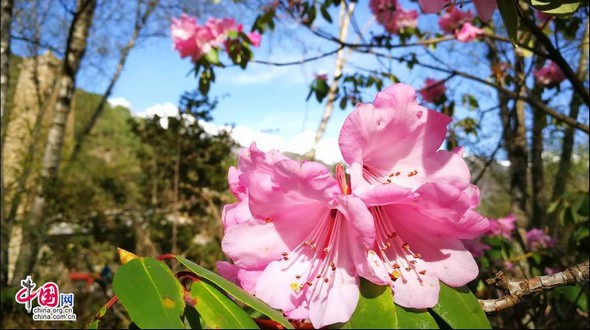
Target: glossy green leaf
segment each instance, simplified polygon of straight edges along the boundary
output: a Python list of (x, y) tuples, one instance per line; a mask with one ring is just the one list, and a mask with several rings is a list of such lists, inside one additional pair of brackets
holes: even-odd
[(289, 329), (293, 329), (292, 325), (282, 314), (282, 313), (270, 307), (257, 298), (251, 295), (231, 282), (217, 274), (204, 268), (185, 258), (180, 256), (176, 256), (176, 259), (191, 271), (198, 275), (198, 276), (211, 282), (216, 285), (239, 301), (251, 307), (257, 311), (265, 315)]
[(559, 16), (568, 16), (572, 14), (577, 11), (580, 6), (581, 1), (577, 0), (524, 0), (528, 3), (534, 7), (535, 9), (548, 14)]
[(504, 25), (513, 44), (516, 44), (518, 40), (518, 33), (517, 35), (518, 27), (518, 19), (517, 8), (514, 0), (497, 0), (498, 8), (501, 14)]
[(247, 313), (243, 310), (233, 301), (226, 296), (216, 287), (204, 281), (194, 281), (191, 287), (191, 295), (195, 300), (195, 307), (209, 328), (230, 329), (245, 329), (258, 328), (255, 322), (249, 317)]
[(98, 329), (99, 323), (101, 321), (97, 320), (94, 320), (94, 321), (90, 323), (87, 327), (87, 329)]
[(185, 323), (189, 329), (202, 329), (200, 316), (196, 309), (192, 307), (187, 305), (184, 312)]
[(393, 298), (392, 293), (389, 287), (376, 285), (364, 279), (361, 278), (359, 302), (351, 318), (348, 322), (334, 325), (332, 328), (348, 329), (356, 329), (360, 328), (371, 329), (388, 328), (392, 329), (405, 328), (422, 328), (427, 329), (438, 328), (437, 324), (433, 317), (426, 311), (416, 311), (405, 309), (393, 303)]
[(440, 329), (437, 323), (431, 314), (426, 310), (421, 310), (407, 309), (398, 305), (395, 305), (398, 318), (399, 322), (399, 328), (402, 329)]
[(360, 288), (360, 294), (359, 301), (356, 308), (349, 321), (345, 323), (336, 325), (335, 328), (350, 329), (361, 329), (398, 328), (398, 318), (395, 312), (395, 306), (393, 302), (393, 297), (389, 287), (376, 285), (364, 279), (361, 279)]
[(458, 288), (451, 288), (440, 282), (439, 303), (431, 310), (435, 313), (452, 328), (488, 329), (492, 328), (477, 299), (466, 286)]
[(180, 318), (183, 313), (185, 305), (183, 297), (183, 288), (166, 264), (151, 258), (136, 258), (121, 266), (113, 279), (113, 290), (129, 314), (132, 321), (142, 328), (185, 328)]

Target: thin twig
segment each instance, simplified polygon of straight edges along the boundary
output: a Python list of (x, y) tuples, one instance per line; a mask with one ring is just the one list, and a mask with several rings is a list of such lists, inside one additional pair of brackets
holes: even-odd
[(253, 63), (269, 65), (278, 66), (284, 66), (299, 65), (326, 57), (330, 56), (336, 53), (344, 47), (342, 46), (336, 49), (313, 57), (307, 58), (301, 60), (288, 62), (277, 62), (261, 60), (252, 60), (251, 62)]
[[(529, 95), (523, 95), (512, 91), (487, 80), (466, 72), (450, 69), (443, 68), (420, 62), (414, 59), (414, 65), (415, 65), (450, 74), (454, 74), (480, 83), (491, 87), (510, 98), (522, 100), (544, 112), (553, 118), (588, 134), (590, 133), (590, 127), (587, 125), (579, 122), (547, 106), (543, 101)], [(402, 62), (410, 61), (410, 60), (402, 57), (398, 57), (387, 54), (378, 53), (371, 50), (355, 50), (362, 53), (375, 54), (373, 55), (396, 60)]]
[(519, 303), (523, 297), (530, 294), (563, 286), (576, 285), (589, 280), (589, 260), (586, 261), (555, 274), (549, 275), (538, 276), (528, 279), (522, 279), (509, 277), (505, 277), (503, 272), (498, 272), (494, 278), (486, 280), (486, 282), (504, 290), (507, 294), (503, 297), (497, 299), (479, 300), (480, 305), (485, 312), (496, 312), (513, 306)]
[(587, 89), (568, 63), (563, 57), (561, 53), (555, 48), (550, 40), (537, 25), (519, 10), (518, 13), (520, 21), (522, 21), (527, 28), (543, 46), (547, 50), (549, 58), (560, 67), (563, 73), (572, 85), (575, 91), (585, 103), (585, 104), (590, 106), (590, 94)]

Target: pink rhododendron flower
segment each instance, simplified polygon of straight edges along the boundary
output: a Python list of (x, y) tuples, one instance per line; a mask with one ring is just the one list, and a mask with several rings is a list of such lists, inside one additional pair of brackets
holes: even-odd
[(430, 78), (426, 78), (424, 86), (419, 92), (424, 100), (431, 103), (435, 103), (439, 102), (445, 93), (446, 89), (442, 80), (437, 80)]
[(190, 56), (198, 59), (202, 54), (194, 39), (197, 28), (196, 18), (184, 14), (183, 13), (179, 19), (174, 18), (172, 19), (171, 32), (174, 47), (180, 54), (182, 58)]
[(492, 235), (501, 235), (507, 239), (510, 239), (511, 235), (515, 228), (516, 217), (512, 214), (511, 214), (504, 218), (500, 218), (495, 220), (491, 219), (490, 224), (489, 233)]
[(547, 235), (543, 229), (533, 228), (526, 233), (526, 237), (527, 245), (531, 251), (536, 251), (543, 248), (548, 248), (553, 247), (555, 243), (553, 239), (548, 235)]
[(261, 36), (257, 31), (256, 33), (255, 31), (248, 34), (248, 38), (249, 38), (251, 42), (254, 47), (259, 47), (261, 43)]
[(476, 27), (471, 24), (471, 23), (468, 22), (464, 24), (460, 30), (455, 31), (455, 35), (458, 41), (463, 42), (470, 42), (474, 40), (478, 37), (485, 34), (484, 30)]
[(561, 269), (557, 267), (546, 267), (544, 268), (544, 272), (546, 275), (550, 275), (555, 274), (561, 272)]
[(377, 94), (374, 104), (359, 104), (345, 121), (339, 137), (339, 144), (345, 161), (351, 165), (351, 181), (353, 192), (365, 202), (375, 221), (375, 239), (374, 252), (369, 252), (370, 264), (375, 274), (370, 280), (380, 284), (389, 284), (393, 290), (395, 303), (410, 308), (431, 308), (438, 302), (439, 280), (453, 287), (464, 285), (478, 276), (478, 267), (470, 253), (460, 240), (476, 238), (489, 229), (489, 221), (473, 210), (479, 202), (479, 190), (470, 183), (470, 173), (462, 157), (462, 149), (457, 149), (453, 152), (438, 150), (444, 140), (450, 118), (438, 112), (417, 105), (415, 92), (412, 87), (402, 84), (396, 84)]
[(452, 10), (440, 16), (438, 24), (442, 31), (448, 34), (454, 33), (455, 31), (463, 26), (463, 24), (472, 22), (473, 18), (473, 15), (471, 11), (462, 11), (453, 6)]
[(559, 84), (566, 79), (561, 69), (558, 65), (551, 61), (542, 68), (534, 71), (534, 75), (538, 83), (543, 85), (552, 86)]
[(386, 31), (392, 34), (399, 34), (404, 28), (415, 28), (417, 25), (418, 12), (415, 10), (408, 11), (403, 9), (397, 0), (371, 0), (369, 4), (372, 12), (376, 17), (377, 22), (384, 26)]
[[(482, 21), (488, 21), (492, 16), (497, 6), (496, 0), (472, 0), (480, 17)], [(419, 0), (419, 4), (425, 13), (436, 13), (447, 5), (456, 6), (456, 0)]]
[[(241, 32), (244, 27), (240, 24), (236, 24), (235, 19), (225, 18), (221, 19), (215, 18), (209, 18), (204, 25), (197, 24), (196, 18), (182, 14), (180, 19), (172, 18), (171, 33), (174, 47), (180, 54), (182, 58), (191, 57), (193, 62), (197, 62), (204, 55), (208, 53), (214, 48), (218, 48), (222, 46), (226, 46), (229, 41), (239, 42), (238, 39), (229, 38), (230, 32)], [(248, 36), (253, 45), (257, 47), (260, 43), (261, 36), (255, 32), (251, 32)]]
[(287, 158), (275, 151), (267, 153), (260, 152), (254, 145), (241, 153), (238, 168), (229, 171), (230, 188), (239, 200), (236, 205), (224, 210), (225, 234), (222, 243), (223, 252), (233, 260), (234, 264), (218, 263), (217, 267), (221, 274), (235, 281), (274, 308), (282, 309), (290, 318), (309, 318), (316, 328), (348, 320), (355, 309), (359, 298), (359, 277), (371, 272), (367, 260), (367, 249), (373, 246), (375, 234), (374, 222), (364, 203), (352, 194), (345, 181), (342, 167), (338, 171), (338, 180), (333, 177), (325, 166), (314, 162), (298, 162)]
[(205, 25), (209, 30), (212, 37), (210, 43), (218, 47), (222, 45), (226, 41), (227, 37), (229, 31), (238, 31), (242, 26), (237, 26), (235, 20), (230, 18), (225, 18), (221, 19), (217, 18), (209, 18)]
[(472, 240), (462, 240), (462, 242), (465, 248), (471, 253), (474, 258), (476, 258), (480, 257), (484, 255), (484, 251), (490, 250), (491, 248), (489, 245), (482, 243), (480, 238)]

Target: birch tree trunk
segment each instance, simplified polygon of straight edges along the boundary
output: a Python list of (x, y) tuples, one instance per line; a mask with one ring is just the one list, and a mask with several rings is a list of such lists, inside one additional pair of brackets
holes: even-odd
[[(342, 73), (342, 70), (346, 61), (345, 58), (344, 47), (337, 51), (333, 80), (327, 95), (327, 101), (324, 113), (319, 126), (316, 132), (316, 135), (312, 146), (310, 150), (306, 155), (307, 159), (314, 160), (319, 143), (323, 137), (329, 120), (331, 117), (338, 89), (338, 80)], [(350, 17), (355, 9), (355, 3), (351, 2), (347, 7), (346, 2), (341, 2), (339, 21), (340, 21), (339, 32), (339, 40), (342, 42), (346, 42), (348, 32), (348, 28), (350, 21)]]
[(133, 33), (127, 44), (121, 51), (121, 54), (114, 74), (98, 105), (95, 109), (89, 121), (75, 138), (75, 144), (69, 160), (70, 163), (76, 160), (84, 141), (93, 129), (102, 113), (110, 95), (122, 72), (128, 57), (137, 40), (142, 29), (146, 24), (149, 18), (159, 3), (159, 0), (152, 0), (147, 5), (147, 7), (143, 13), (141, 13), (141, 3), (137, 3), (137, 7)]
[(44, 221), (47, 204), (47, 193), (55, 181), (61, 160), (61, 153), (64, 142), (67, 119), (70, 113), (72, 101), (76, 86), (75, 78), (86, 49), (87, 39), (92, 22), (97, 0), (78, 0), (76, 10), (69, 29), (63, 65), (57, 82), (58, 94), (57, 101), (53, 113), (53, 117), (44, 152), (38, 188), (30, 212), (23, 224), (23, 240), (16, 266), (13, 280), (18, 281), (31, 273), (36, 262), (38, 252), (43, 242), (46, 227)]
[[(5, 115), (5, 107), (9, 83), (10, 39), (13, 3), (13, 0), (6, 0), (1, 2), (1, 14), (0, 61), (0, 115), (2, 128), (5, 129), (5, 122), (9, 119)], [(3, 155), (3, 148), (4, 142), (0, 147), (0, 163), (2, 167), (0, 171), (0, 210), (1, 236), (1, 250), (0, 263), (1, 267), (0, 276), (0, 285), (5, 286), (7, 281), (8, 249), (9, 234), (10, 232), (8, 224), (6, 222), (4, 208), (5, 203), (4, 186), (4, 175), (3, 170), (4, 166)]]

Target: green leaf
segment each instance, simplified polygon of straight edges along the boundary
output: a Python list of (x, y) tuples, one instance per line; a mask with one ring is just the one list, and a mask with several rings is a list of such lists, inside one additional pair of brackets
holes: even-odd
[(194, 281), (191, 287), (191, 295), (195, 300), (195, 307), (209, 328), (232, 329), (245, 329), (258, 328), (255, 322), (234, 302), (217, 289), (218, 288), (204, 281)]
[(202, 329), (200, 316), (196, 309), (190, 306), (186, 306), (184, 313), (185, 320), (185, 324), (191, 329)]
[(210, 64), (214, 64), (215, 65), (220, 63), (219, 60), (219, 53), (217, 49), (215, 48), (211, 48), (210, 51), (205, 54), (204, 57)]
[(221, 276), (200, 266), (185, 258), (180, 256), (175, 256), (177, 260), (190, 270), (202, 278), (208, 280), (219, 287), (239, 301), (251, 307), (257, 311), (265, 315), (289, 329), (293, 329), (292, 325), (282, 314), (282, 313), (270, 307), (260, 300)]
[(92, 322), (87, 326), (87, 329), (98, 329), (98, 328), (100, 321), (98, 320), (96, 320)]
[(395, 306), (393, 302), (393, 297), (389, 287), (376, 285), (364, 279), (361, 279), (360, 288), (360, 297), (356, 308), (348, 322), (336, 325), (335, 328), (351, 329), (360, 328), (372, 329), (387, 328), (398, 328), (398, 318), (395, 312)]
[(399, 321), (399, 328), (406, 329), (412, 328), (415, 329), (438, 329), (439, 327), (432, 315), (426, 310), (421, 310), (407, 309), (398, 305), (395, 305), (397, 314)]
[(321, 6), (320, 7), (320, 11), (322, 16), (327, 22), (332, 23), (332, 19), (327, 9), (327, 5), (323, 5)]
[(136, 258), (121, 266), (113, 279), (113, 290), (129, 314), (132, 321), (142, 328), (185, 328), (180, 318), (184, 310), (185, 304), (183, 297), (183, 288), (166, 264), (151, 258)]
[(391, 289), (387, 286), (380, 286), (372, 283), (364, 279), (361, 279), (360, 288), (360, 295), (358, 304), (350, 320), (345, 323), (340, 323), (332, 326), (332, 328), (351, 329), (365, 328), (370, 329), (388, 328), (392, 329), (405, 328), (438, 328), (435, 320), (427, 311), (415, 311), (407, 310), (394, 304)]
[(498, 8), (500, 12), (505, 26), (511, 40), (512, 40), (513, 44), (517, 44), (518, 38), (517, 32), (518, 30), (518, 19), (517, 8), (514, 0), (497, 0)]
[(524, 0), (538, 10), (545, 13), (557, 16), (569, 16), (576, 12), (580, 5), (581, 1), (575, 0)]
[(458, 288), (451, 288), (441, 282), (440, 284), (439, 303), (431, 310), (435, 313), (452, 328), (491, 329), (491, 326), (477, 299), (466, 286)]

